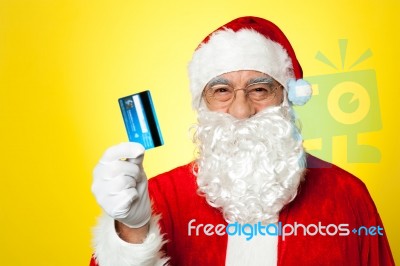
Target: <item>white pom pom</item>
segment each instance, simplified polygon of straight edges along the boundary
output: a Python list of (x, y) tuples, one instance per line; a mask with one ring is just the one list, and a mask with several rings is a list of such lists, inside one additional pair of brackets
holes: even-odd
[(288, 98), (291, 103), (295, 105), (304, 105), (311, 98), (312, 94), (312, 89), (310, 84), (306, 81), (302, 79), (294, 80), (296, 79), (290, 79), (288, 82), (288, 87), (287, 85), (288, 91)]

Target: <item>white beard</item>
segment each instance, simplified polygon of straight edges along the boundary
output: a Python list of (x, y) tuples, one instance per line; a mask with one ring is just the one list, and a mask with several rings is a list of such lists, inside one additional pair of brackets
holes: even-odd
[(239, 120), (226, 113), (212, 112), (203, 110), (199, 111), (197, 127), (194, 138), (197, 144), (199, 153), (197, 161), (197, 182), (200, 194), (205, 195), (207, 201), (211, 206), (221, 209), (226, 222), (253, 223), (261, 222), (264, 224), (277, 222), (280, 210), (296, 196), (298, 186), (302, 179), (305, 167), (305, 154), (302, 144), (302, 139), (298, 130), (294, 123), (293, 110), (289, 106), (268, 107), (247, 120)]

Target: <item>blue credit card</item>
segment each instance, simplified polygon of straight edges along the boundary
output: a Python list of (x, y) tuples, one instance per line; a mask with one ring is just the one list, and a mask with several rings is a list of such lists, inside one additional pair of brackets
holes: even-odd
[(118, 99), (129, 140), (129, 141), (141, 143), (147, 150), (164, 144), (159, 124), (156, 115), (150, 92), (148, 90)]

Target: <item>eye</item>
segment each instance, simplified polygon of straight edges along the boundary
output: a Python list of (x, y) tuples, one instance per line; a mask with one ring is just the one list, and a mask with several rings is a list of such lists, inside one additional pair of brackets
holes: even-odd
[(270, 88), (266, 87), (253, 87), (255, 88), (251, 88), (248, 92), (251, 96), (251, 94), (258, 95), (266, 95), (270, 94), (271, 90)]
[(249, 98), (255, 101), (261, 101), (267, 99), (273, 95), (273, 89), (269, 86), (265, 84), (258, 84), (254, 86), (253, 85), (250, 89), (249, 87), (248, 94)]
[(215, 86), (210, 89), (212, 95), (216, 97), (226, 96), (232, 94), (233, 90), (230, 87), (226, 86)]
[(259, 93), (268, 93), (269, 91), (269, 89), (261, 87), (256, 87), (258, 88), (254, 88), (253, 91)]
[(233, 93), (233, 89), (228, 86), (224, 85), (218, 85), (210, 88), (209, 89), (207, 93), (207, 94), (209, 98), (208, 100), (210, 101), (214, 100), (215, 101), (224, 102), (229, 100), (233, 97), (234, 91)]
[(214, 93), (225, 93), (229, 91), (228, 88), (214, 88)]

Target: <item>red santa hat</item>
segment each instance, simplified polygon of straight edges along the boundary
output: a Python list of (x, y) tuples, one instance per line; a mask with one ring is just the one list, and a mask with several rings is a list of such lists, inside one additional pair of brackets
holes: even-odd
[(203, 90), (209, 81), (213, 78), (222, 74), (234, 71), (245, 70), (255, 70), (266, 74), (272, 77), (280, 83), (288, 92), (288, 99), (292, 104), (301, 105), (305, 104), (310, 98), (312, 93), (310, 84), (301, 79), (303, 76), (302, 69), (297, 59), (294, 51), (290, 43), (284, 34), (276, 25), (269, 21), (258, 17), (240, 17), (220, 27), (205, 38), (198, 47), (194, 53), (192, 59), (189, 64), (189, 76), (193, 107), (196, 109), (200, 106)]

